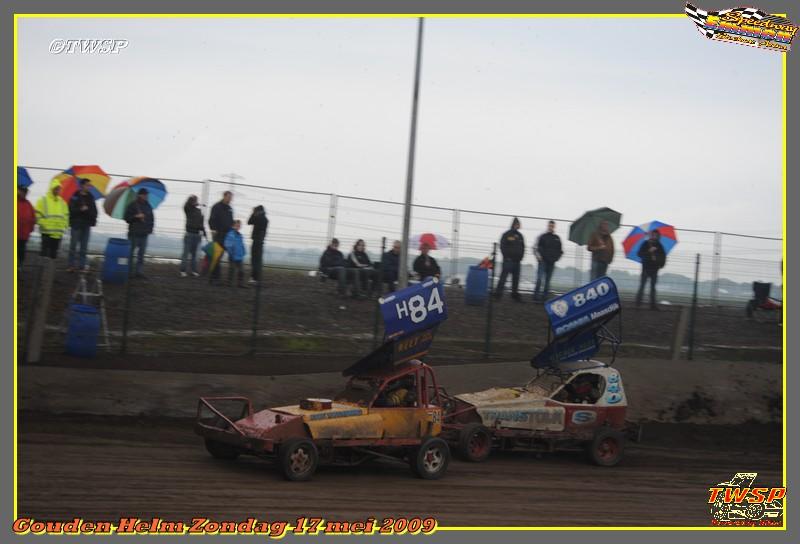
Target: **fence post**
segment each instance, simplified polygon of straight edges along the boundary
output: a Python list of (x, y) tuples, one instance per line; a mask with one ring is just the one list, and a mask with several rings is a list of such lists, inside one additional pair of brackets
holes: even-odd
[(210, 197), (210, 191), (211, 179), (204, 179), (202, 183), (203, 183), (201, 194), (201, 199), (200, 204), (205, 208), (208, 206)]
[(488, 358), (491, 352), (491, 335), (492, 315), (492, 311), (494, 295), (494, 285), (496, 264), (497, 244), (494, 242), (491, 257), (491, 275), (489, 283), (489, 295), (487, 305), (487, 315), (485, 337), (484, 357)]
[(123, 311), (122, 330), (122, 338), (120, 348), (120, 353), (123, 355), (127, 354), (127, 344), (129, 321), (130, 305), (131, 301), (134, 265), (134, 246), (132, 238), (130, 241), (130, 250), (128, 262), (128, 274)]
[(263, 267), (258, 276), (255, 292), (253, 315), (250, 355), (255, 355), (257, 351), (257, 342), (258, 328), (260, 317), (260, 306), (262, 282), (261, 276), (263, 272)]
[(332, 193), (330, 196), (329, 213), (328, 225), (327, 238), (327, 244), (335, 236), (337, 205), (338, 199), (337, 195)]
[(714, 239), (713, 255), (712, 266), (712, 285), (711, 300), (713, 305), (718, 305), (719, 287), (721, 259), (722, 232), (714, 232)]
[(700, 256), (699, 252), (696, 256), (695, 276), (691, 310), (690, 314), (689, 327), (688, 356), (688, 360), (693, 360), (694, 336), (696, 317), (697, 300), (700, 262)]
[(574, 263), (574, 283), (573, 288), (577, 288), (583, 284), (583, 272), (582, 267), (583, 255), (582, 246), (576, 244), (575, 248)]
[(40, 282), (37, 287), (38, 291), (32, 310), (32, 316), (30, 330), (26, 330), (27, 343), (26, 347), (26, 362), (38, 362), (40, 359), (43, 345), (47, 319), (50, 302), (50, 297), (54, 280), (55, 265), (54, 260), (47, 257), (40, 257), (40, 263), (42, 267), (42, 272), (36, 279)]
[(460, 211), (457, 209), (452, 209), (452, 227), (451, 252), (450, 259), (451, 263), (450, 270), (451, 284), (453, 279), (458, 273), (458, 249), (459, 239), (460, 217)]
[[(383, 256), (386, 250), (386, 236), (382, 237), (381, 250), (381, 269), (377, 271), (373, 279), (373, 292), (375, 289), (376, 284), (379, 297), (375, 303), (375, 308), (373, 328), (373, 350), (378, 346), (378, 334), (380, 318), (380, 296), (382, 292), (383, 281)], [(358, 281), (357, 277), (355, 281)]]

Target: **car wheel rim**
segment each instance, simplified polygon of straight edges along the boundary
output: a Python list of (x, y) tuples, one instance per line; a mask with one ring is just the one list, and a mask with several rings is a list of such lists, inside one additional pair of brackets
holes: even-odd
[(479, 457), (483, 455), (487, 449), (488, 443), (487, 437), (481, 433), (475, 433), (470, 438), (468, 447), (469, 451), (472, 456)]
[(439, 448), (431, 448), (426, 451), (424, 456), (423, 463), (425, 470), (430, 473), (437, 472), (441, 468), (443, 461), (443, 455)]
[(612, 459), (617, 455), (618, 451), (618, 445), (616, 440), (611, 437), (603, 439), (598, 446), (597, 451), (598, 457), (606, 461)]
[(293, 473), (299, 474), (308, 470), (311, 463), (311, 459), (310, 457), (303, 448), (297, 448), (290, 456), (290, 467)]

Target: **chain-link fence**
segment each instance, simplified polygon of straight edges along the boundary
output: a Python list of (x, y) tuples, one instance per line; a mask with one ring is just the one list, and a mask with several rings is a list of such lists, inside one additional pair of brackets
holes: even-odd
[[(398, 202), (212, 180), (162, 179), (168, 189), (168, 196), (156, 211), (156, 228), (148, 243), (148, 255), (154, 258), (180, 258), (184, 228), (183, 206), (189, 195), (197, 194), (207, 211), (224, 190), (232, 190), (235, 216), (245, 223), (254, 205), (265, 205), (270, 221), (264, 260), (268, 266), (315, 270), (322, 251), (333, 236), (340, 238), (345, 255), (357, 239), (364, 239), (372, 260), (379, 260), (380, 241), (384, 236), (390, 241), (401, 237), (403, 205)], [(752, 297), (752, 281), (772, 282), (775, 295), (782, 284), (782, 239), (678, 228), (677, 232), (679, 242), (669, 256), (658, 282), (660, 302), (679, 303), (690, 299), (693, 292), (696, 254), (701, 255), (698, 295), (702, 303), (738, 306)], [(412, 233), (434, 232), (450, 240), (450, 247), (434, 252), (448, 283), (457, 277), (462, 284), (469, 268), (491, 253), (492, 245), (509, 226), (513, 215), (414, 204), (412, 211)], [(556, 219), (564, 246), (564, 254), (553, 275), (553, 288), (563, 291), (577, 286), (589, 279), (590, 257), (586, 249), (567, 240), (570, 220), (559, 219), (555, 208), (552, 216), (516, 215), (522, 220), (522, 232), (526, 237), (527, 254), (522, 266), (522, 290), (530, 291), (535, 277), (535, 260), (532, 255), (532, 246), (550, 218)], [(638, 288), (641, 268), (638, 263), (625, 258), (621, 243), (632, 225), (624, 225), (615, 234), (616, 256), (608, 271), (624, 295), (630, 296)], [(108, 238), (124, 236), (127, 228), (124, 222), (110, 217), (101, 211), (97, 227), (92, 231), (91, 252), (102, 253)], [(47, 188), (49, 179), (60, 170), (51, 168), (28, 167), (36, 183), (31, 187), (30, 200), (35, 202)], [(110, 186), (130, 176), (114, 175)]]
[[(254, 355), (246, 372), (263, 372), (260, 361), (267, 361), (271, 372), (277, 364), (301, 364), (303, 372), (340, 369), (371, 349), (382, 336), (376, 293), (364, 300), (340, 296), (333, 282), (315, 274), (321, 253), (332, 236), (340, 238), (345, 255), (356, 239), (365, 239), (372, 260), (379, 261), (381, 245), (400, 237), (403, 207), (400, 203), (347, 196), (222, 182), (163, 179), (170, 194), (157, 209), (155, 231), (148, 241), (147, 280), (134, 279), (124, 284), (103, 283), (104, 321), (110, 340), (109, 354), (135, 355), (135, 368), (151, 365), (166, 369), (181, 362), (189, 369), (221, 371), (229, 363), (197, 356)], [(752, 297), (751, 282), (757, 280), (774, 283), (773, 294), (780, 292), (782, 244), (780, 239), (678, 229), (679, 243), (670, 254), (658, 281), (660, 313), (634, 309), (623, 311), (624, 355), (670, 357), (684, 306), (693, 298), (696, 258), (701, 258), (697, 284), (699, 303), (693, 330), (696, 357), (781, 360), (779, 311), (763, 322), (745, 318), (744, 303)], [(447, 302), (451, 318), (440, 327), (433, 356), (434, 361), (465, 362), (493, 358), (509, 360), (528, 358), (547, 343), (547, 320), (540, 304), (517, 304), (507, 298), (493, 307), (466, 305), (463, 289), (468, 268), (490, 254), (501, 233), (510, 227), (512, 215), (420, 205), (413, 206), (412, 233), (435, 232), (450, 240), (450, 246), (434, 252), (447, 282)], [(206, 210), (228, 188), (234, 192), (234, 216), (246, 222), (253, 207), (264, 204), (270, 221), (265, 248), (264, 282), (243, 289), (226, 285), (210, 285), (207, 276), (182, 278), (177, 274), (184, 227), (183, 205), (190, 194), (198, 195)], [(70, 237), (64, 238), (45, 317), (45, 352), (62, 352), (67, 334), (67, 312), (80, 286), (80, 275), (67, 273), (63, 260)], [(33, 306), (39, 305), (43, 260), (35, 257), (38, 241), (34, 238), (19, 276), (19, 340), (23, 354), (27, 347)], [(565, 249), (553, 278), (553, 290), (562, 292), (589, 281), (590, 260), (586, 248), (567, 241), (570, 222), (555, 216)], [(85, 282), (88, 290), (97, 291), (107, 239), (125, 237), (128, 225), (101, 212), (90, 239), (91, 266)], [(625, 258), (620, 242), (629, 229), (624, 227), (615, 234), (616, 255), (609, 271), (624, 297), (630, 299), (639, 285), (640, 265)], [(535, 275), (531, 247), (550, 218), (519, 215), (526, 238), (526, 258), (523, 262), (521, 289), (530, 293)], [(56, 170), (28, 167), (35, 181), (28, 197), (34, 202), (43, 194)], [(170, 357), (138, 358), (143, 353)], [(129, 176), (114, 176), (113, 184)]]

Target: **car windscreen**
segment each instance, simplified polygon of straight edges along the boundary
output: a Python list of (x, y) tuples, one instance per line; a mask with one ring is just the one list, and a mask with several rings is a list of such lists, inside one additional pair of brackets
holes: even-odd
[(357, 378), (353, 378), (348, 383), (344, 390), (343, 390), (335, 396), (334, 400), (338, 402), (346, 402), (366, 406), (375, 396), (379, 389), (381, 383), (376, 380)]
[(563, 378), (558, 374), (546, 372), (541, 374), (530, 381), (526, 384), (525, 389), (529, 392), (544, 397), (550, 397), (563, 383)]

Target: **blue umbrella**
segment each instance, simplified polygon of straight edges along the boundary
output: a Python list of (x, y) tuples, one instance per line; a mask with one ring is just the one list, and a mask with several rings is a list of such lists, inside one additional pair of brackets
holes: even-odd
[(26, 188), (32, 185), (33, 181), (25, 168), (17, 165), (17, 186), (21, 188)]

